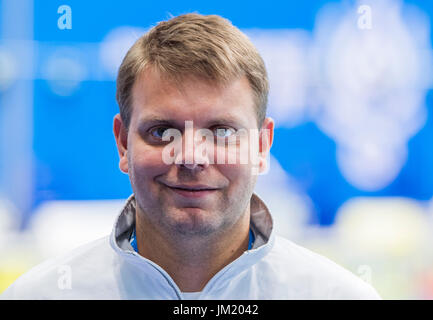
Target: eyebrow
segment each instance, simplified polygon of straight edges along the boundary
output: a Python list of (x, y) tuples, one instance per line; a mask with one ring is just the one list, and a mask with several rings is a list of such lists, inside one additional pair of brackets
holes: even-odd
[(139, 120), (139, 124), (138, 127), (140, 128), (144, 126), (156, 124), (165, 124), (173, 126), (176, 126), (176, 122), (171, 120), (157, 117), (146, 117)]
[[(166, 125), (175, 128), (185, 127), (185, 122), (178, 122), (177, 120), (173, 120), (168, 118), (164, 118), (157, 116), (150, 116), (148, 117), (143, 117), (141, 120), (140, 118), (138, 127), (139, 129), (153, 125)], [(244, 127), (245, 125), (239, 120), (233, 117), (229, 116), (222, 116), (224, 117), (219, 117), (211, 120), (206, 123), (205, 127), (207, 127), (219, 124), (224, 124), (236, 127)]]

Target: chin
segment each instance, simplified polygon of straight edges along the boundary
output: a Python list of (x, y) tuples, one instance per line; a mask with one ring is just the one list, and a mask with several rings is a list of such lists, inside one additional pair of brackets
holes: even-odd
[(207, 211), (200, 208), (177, 208), (168, 219), (168, 223), (173, 231), (180, 234), (187, 235), (203, 235), (201, 236), (208, 235), (220, 229), (221, 223), (216, 216), (211, 216)]

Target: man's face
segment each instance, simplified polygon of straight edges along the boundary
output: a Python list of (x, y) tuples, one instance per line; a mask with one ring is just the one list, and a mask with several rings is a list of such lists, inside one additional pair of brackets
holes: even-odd
[[(240, 129), (248, 130), (253, 129), (257, 130), (257, 120), (252, 91), (246, 78), (241, 78), (232, 82), (227, 87), (222, 87), (192, 78), (183, 80), (181, 89), (170, 81), (160, 77), (159, 73), (149, 68), (137, 78), (132, 91), (133, 96), (131, 121), (127, 134), (118, 114), (115, 118), (114, 128), (120, 156), (120, 167), (123, 172), (128, 173), (139, 209), (137, 211), (146, 221), (161, 231), (174, 232), (186, 235), (205, 235), (230, 228), (246, 213), (255, 184), (257, 175), (252, 173), (253, 163), (241, 164), (239, 160), (239, 148), (233, 149), (233, 143), (223, 145), (212, 142), (213, 160), (210, 154), (191, 157), (197, 149), (197, 141), (188, 147), (186, 141), (187, 136), (194, 136), (199, 129), (208, 129), (224, 140)], [(163, 153), (171, 141), (163, 141), (162, 136), (166, 129), (177, 129), (181, 134), (181, 153), (173, 154), (177, 163), (168, 164), (163, 159)], [(269, 149), (272, 142), (273, 121), (267, 117), (262, 127), (271, 131), (271, 135), (264, 141), (257, 139), (257, 146), (266, 153)], [(227, 154), (236, 150), (238, 158), (235, 163), (227, 163)], [(264, 170), (264, 158), (260, 158), (260, 170)], [(185, 121), (191, 121), (192, 125), (185, 129)], [(226, 156), (223, 161), (215, 157), (222, 154)]]

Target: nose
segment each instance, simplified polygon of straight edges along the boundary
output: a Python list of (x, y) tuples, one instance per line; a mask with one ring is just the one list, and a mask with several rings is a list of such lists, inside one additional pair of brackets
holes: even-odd
[(194, 129), (193, 131), (192, 121), (186, 121), (184, 134), (182, 138), (183, 146), (183, 152), (177, 152), (175, 159), (175, 163), (178, 168), (186, 168), (191, 170), (204, 169), (208, 167), (210, 163), (208, 150), (209, 146), (207, 141), (202, 141), (202, 136), (199, 134), (195, 134)]

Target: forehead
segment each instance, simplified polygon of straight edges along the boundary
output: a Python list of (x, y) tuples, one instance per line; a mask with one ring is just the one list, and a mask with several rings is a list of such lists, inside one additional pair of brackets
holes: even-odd
[(253, 93), (247, 78), (243, 77), (234, 80), (224, 86), (194, 77), (185, 78), (179, 84), (163, 77), (156, 71), (152, 69), (147, 69), (137, 77), (132, 90), (132, 109), (131, 124), (141, 122), (153, 118), (165, 119), (169, 121), (183, 122), (188, 120), (193, 121), (196, 126), (218, 119), (225, 119), (233, 124), (247, 128), (257, 128), (257, 118), (254, 105)]

